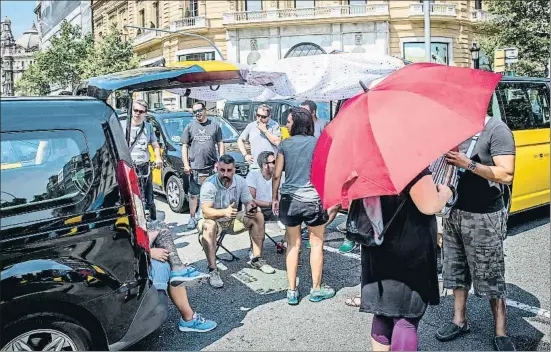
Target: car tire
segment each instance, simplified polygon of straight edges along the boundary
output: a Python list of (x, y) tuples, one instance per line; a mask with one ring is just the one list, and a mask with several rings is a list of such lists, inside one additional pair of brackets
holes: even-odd
[(171, 175), (167, 181), (165, 188), (165, 195), (169, 206), (172, 211), (178, 213), (182, 213), (185, 211), (186, 203), (186, 196), (184, 186), (181, 178), (175, 175)]
[(62, 349), (55, 349), (55, 344), (51, 350), (70, 350), (87, 351), (95, 349), (92, 340), (92, 335), (89, 330), (76, 320), (62, 314), (50, 312), (40, 312), (26, 315), (6, 325), (2, 329), (0, 350), (23, 350), (27, 349), (36, 350), (41, 350), (49, 344), (54, 344), (57, 342), (62, 345), (56, 346)]

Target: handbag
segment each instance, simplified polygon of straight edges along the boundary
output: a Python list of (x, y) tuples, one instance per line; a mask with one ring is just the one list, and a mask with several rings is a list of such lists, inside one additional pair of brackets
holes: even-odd
[(350, 205), (348, 213), (346, 239), (357, 243), (361, 245), (371, 247), (380, 245), (383, 243), (385, 234), (395, 218), (409, 198), (408, 196), (405, 196), (390, 220), (385, 225), (380, 235), (376, 239), (371, 221), (368, 216), (362, 199), (353, 200)]

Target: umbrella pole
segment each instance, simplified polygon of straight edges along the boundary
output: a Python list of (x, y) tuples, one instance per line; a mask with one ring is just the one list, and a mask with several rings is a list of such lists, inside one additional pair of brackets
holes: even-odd
[(132, 108), (133, 103), (132, 96), (133, 92), (129, 90), (127, 90), (128, 101), (127, 112), (127, 121), (125, 134), (126, 136), (126, 140), (129, 147), (131, 146), (130, 139), (131, 130)]

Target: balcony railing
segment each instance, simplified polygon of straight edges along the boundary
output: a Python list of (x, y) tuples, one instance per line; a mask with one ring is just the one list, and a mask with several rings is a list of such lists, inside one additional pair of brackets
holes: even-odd
[[(456, 4), (434, 4), (430, 3), (430, 15), (433, 16), (456, 17), (457, 15), (456, 8)], [(418, 4), (411, 4), (409, 7), (409, 16), (424, 16), (424, 6), (423, 2)]]
[(475, 21), (484, 21), (490, 19), (490, 13), (486, 12), (488, 11), (480, 10), (480, 9), (472, 12), (471, 17), (472, 20)]
[(178, 20), (172, 22), (171, 25), (170, 29), (174, 31), (175, 30), (184, 30), (196, 28), (207, 28), (207, 21), (205, 17), (203, 16), (198, 16), (194, 17), (189, 17)]
[(256, 11), (252, 11), (232, 12), (224, 13), (223, 24), (234, 24), (256, 22), (288, 21), (306, 19), (343, 18), (361, 16), (361, 17), (380, 16), (388, 16), (389, 12), (388, 8), (388, 4), (381, 4), (369, 5), (364, 5), (331, 6), (325, 7), (299, 8), (271, 9)]
[(133, 42), (133, 45), (136, 46), (140, 45), (155, 39), (162, 36), (162, 32), (158, 32), (154, 30), (148, 30), (144, 33), (137, 36), (136, 37)]

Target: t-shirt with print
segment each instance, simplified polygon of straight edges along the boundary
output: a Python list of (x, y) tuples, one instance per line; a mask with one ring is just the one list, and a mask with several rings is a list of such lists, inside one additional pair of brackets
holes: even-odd
[[(266, 180), (262, 174), (261, 170), (257, 169), (258, 170), (251, 170), (247, 175), (246, 179), (248, 186), (256, 190), (256, 199), (265, 202), (272, 202), (272, 192), (273, 178)], [(282, 175), (280, 183), (280, 190), (282, 184), (284, 181), (284, 175)]]
[[(502, 186), (497, 183), (485, 179), (467, 170), (460, 177), (458, 185), (458, 198), (455, 208), (472, 213), (490, 213), (499, 211), (504, 208), (503, 193)], [(515, 155), (515, 143), (513, 135), (511, 131), (505, 123), (498, 118), (493, 117), (488, 120), (485, 128), (481, 133), (470, 158), (476, 162), (488, 166), (495, 166), (492, 158), (496, 156), (505, 155)], [(466, 153), (471, 142), (470, 138), (459, 146), (459, 151)]]
[[(131, 156), (132, 160), (136, 165), (140, 165), (149, 162), (150, 158), (148, 147), (151, 144), (157, 142), (156, 136), (153, 130), (153, 126), (149, 123), (144, 121), (144, 128), (142, 134), (140, 132), (142, 125), (135, 126), (131, 124), (130, 139), (130, 145), (138, 138), (131, 151)], [(124, 120), (120, 122), (126, 137), (127, 120)]]
[(201, 123), (194, 121), (188, 124), (183, 130), (181, 139), (181, 143), (189, 146), (188, 154), (190, 166), (193, 169), (202, 169), (213, 168), (218, 159), (217, 145), (222, 139), (222, 131), (220, 125), (211, 120), (208, 120), (203, 123)]
[(327, 121), (323, 119), (317, 118), (314, 124), (314, 137), (318, 138), (321, 136), (322, 132), (328, 124), (328, 121)]
[[(252, 196), (248, 188), (246, 180), (242, 177), (238, 175), (234, 175), (231, 185), (227, 188), (221, 183), (217, 174), (215, 174), (210, 176), (206, 179), (201, 187), (200, 194), (200, 200), (201, 204), (206, 203), (213, 203), (213, 207), (216, 209), (224, 209), (230, 206), (233, 199), (236, 203), (236, 207), (240, 204), (245, 204), (253, 200)], [(232, 219), (226, 218), (220, 218), (216, 221), (229, 221)], [(202, 218), (203, 216), (201, 208), (198, 213), (198, 217)]]
[[(251, 154), (254, 161), (250, 168), (258, 168), (257, 160), (260, 153), (264, 151), (271, 151), (277, 155), (278, 147), (272, 144), (264, 133), (259, 130), (257, 126), (257, 121), (252, 121), (254, 122), (249, 123), (243, 131), (239, 137), (245, 141), (249, 141), (251, 148)], [(270, 119), (267, 125), (267, 129), (271, 134), (276, 136), (281, 137), (281, 132), (279, 124), (273, 120)]]
[(317, 141), (316, 137), (310, 136), (296, 135), (282, 141), (279, 146), (279, 153), (284, 156), (284, 161), (285, 181), (282, 186), (280, 193), (293, 196), (295, 199), (306, 202), (318, 201), (320, 199), (318, 194), (310, 180), (312, 161), (314, 151)]

